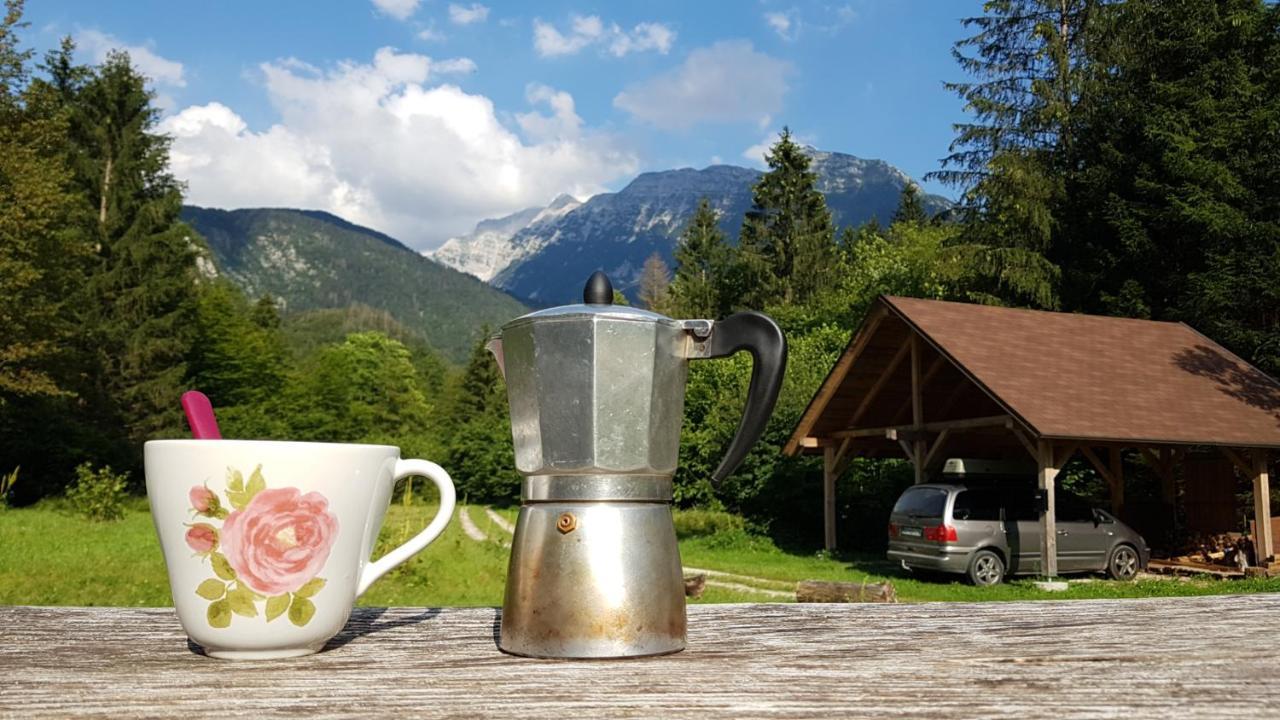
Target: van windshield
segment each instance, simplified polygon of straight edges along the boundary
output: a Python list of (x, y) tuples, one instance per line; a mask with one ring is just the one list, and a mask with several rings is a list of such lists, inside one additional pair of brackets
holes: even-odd
[(917, 517), (943, 517), (947, 495), (945, 490), (934, 488), (909, 488), (899, 499), (893, 509), (894, 513)]

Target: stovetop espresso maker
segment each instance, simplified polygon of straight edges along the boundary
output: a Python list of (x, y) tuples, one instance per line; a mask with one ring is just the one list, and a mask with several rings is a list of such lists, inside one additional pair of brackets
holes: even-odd
[(657, 655), (685, 648), (686, 624), (684, 583), (671, 510), (688, 360), (726, 357), (746, 349), (754, 359), (748, 397), (735, 437), (712, 479), (716, 483), (734, 471), (763, 432), (775, 404), (785, 370), (787, 345), (779, 327), (763, 313), (741, 312), (722, 320), (674, 320), (646, 310), (612, 304), (613, 290), (605, 274), (596, 271), (585, 286), (583, 303), (533, 312), (507, 323), (489, 344), (506, 378), (517, 471), (523, 476), (521, 506), (512, 545), (500, 632), (500, 649), (516, 655), (556, 658), (595, 658)]

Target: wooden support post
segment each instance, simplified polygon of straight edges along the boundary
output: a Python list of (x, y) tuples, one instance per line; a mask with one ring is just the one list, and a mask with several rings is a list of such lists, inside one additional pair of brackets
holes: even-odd
[(1054, 483), (1058, 469), (1055, 465), (1054, 448), (1051, 442), (1042, 440), (1038, 444), (1038, 486), (1045, 496), (1045, 510), (1040, 517), (1041, 575), (1048, 577), (1057, 577), (1056, 514), (1054, 491)]
[(1123, 471), (1122, 447), (1116, 446), (1110, 449), (1111, 501), (1112, 514), (1119, 518), (1124, 513), (1125, 491)]
[(1268, 566), (1275, 553), (1273, 541), (1270, 511), (1270, 494), (1267, 450), (1256, 448), (1253, 452), (1253, 488), (1256, 531), (1254, 541), (1255, 552), (1259, 566)]
[(916, 485), (925, 482), (925, 466), (926, 447), (922, 431), (924, 422), (923, 413), (921, 361), (921, 354), (919, 336), (913, 332), (910, 338), (912, 410), (913, 420), (912, 425), (917, 434), (916, 438), (913, 443), (913, 459), (915, 474), (914, 481)]
[(1143, 447), (1142, 452), (1154, 469), (1161, 481), (1161, 494), (1164, 501), (1171, 505), (1176, 504), (1176, 488), (1173, 470), (1173, 451), (1165, 448), (1158, 448), (1154, 450)]
[[(946, 365), (946, 358), (938, 354), (935, 358), (928, 369), (924, 374), (921, 382), (923, 387), (927, 387), (929, 383), (938, 372)], [(904, 420), (907, 414), (912, 408), (912, 403), (911, 398), (907, 398), (899, 407), (892, 417), (891, 422), (896, 425), (901, 424)]]
[(824, 547), (829, 551), (836, 549), (835, 479), (836, 449), (830, 446), (824, 447), (823, 487)]

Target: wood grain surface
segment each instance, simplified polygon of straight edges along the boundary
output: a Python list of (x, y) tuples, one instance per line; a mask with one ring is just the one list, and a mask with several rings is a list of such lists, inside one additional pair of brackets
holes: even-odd
[(547, 661), (510, 657), (496, 650), (497, 609), (357, 609), (345, 631), (318, 655), (292, 660), (237, 663), (207, 658), (192, 651), (171, 609), (0, 607), (0, 717), (480, 717), (565, 718), (636, 717), (675, 718), (1033, 718), (1280, 717), (1280, 599), (1280, 594), (1134, 600), (868, 605), (707, 605), (689, 607), (689, 649), (671, 656), (621, 661)]

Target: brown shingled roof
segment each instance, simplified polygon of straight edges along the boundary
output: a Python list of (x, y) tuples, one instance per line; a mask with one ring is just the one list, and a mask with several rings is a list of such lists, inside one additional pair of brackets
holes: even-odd
[[(1041, 438), (1264, 447), (1280, 447), (1280, 383), (1184, 324), (1016, 309), (898, 297), (881, 297), (871, 313), (883, 312), (887, 322), (871, 324), (868, 344), (852, 343), (798, 425), (787, 450), (794, 452), (804, 437), (819, 437), (837, 429), (848, 429), (858, 397), (886, 366), (884, 350), (915, 331), (953, 366), (943, 382), (954, 385), (966, 378), (981, 387), (993, 402)], [(871, 423), (870, 412), (857, 425), (876, 428), (892, 415), (883, 413)], [(900, 370), (892, 377), (894, 385), (910, 384), (910, 374)], [(884, 335), (877, 360), (875, 334)]]

